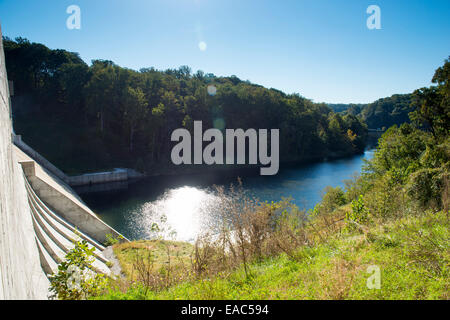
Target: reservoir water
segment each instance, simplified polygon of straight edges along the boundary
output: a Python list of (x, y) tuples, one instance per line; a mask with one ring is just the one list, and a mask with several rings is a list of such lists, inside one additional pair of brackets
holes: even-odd
[[(154, 222), (163, 230), (159, 230), (166, 235), (171, 234), (172, 238), (187, 241), (193, 241), (196, 237), (214, 217), (215, 205), (219, 202), (213, 185), (223, 186), (226, 190), (232, 183), (237, 184), (237, 176), (209, 173), (195, 175), (155, 177), (131, 184), (125, 190), (81, 195), (84, 201), (107, 223), (131, 240), (154, 238)], [(276, 176), (242, 176), (242, 187), (247, 194), (263, 201), (277, 201), (284, 197), (291, 197), (293, 202), (302, 209), (311, 209), (321, 198), (322, 192), (326, 186), (339, 186), (344, 187), (344, 181), (361, 172), (365, 159), (370, 159), (373, 155), (373, 149), (363, 154), (347, 158), (304, 165), (295, 167), (282, 168)]]

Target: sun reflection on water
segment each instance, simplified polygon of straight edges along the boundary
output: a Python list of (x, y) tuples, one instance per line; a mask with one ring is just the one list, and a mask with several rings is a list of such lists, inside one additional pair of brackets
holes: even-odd
[[(166, 192), (156, 201), (144, 203), (138, 210), (135, 210), (130, 218), (129, 223), (133, 228), (135, 233), (140, 234), (149, 239), (157, 236), (161, 236), (166, 239), (170, 238), (182, 241), (195, 241), (196, 237), (207, 229), (213, 219), (215, 207), (219, 202), (218, 197), (211, 192), (193, 187), (185, 186), (180, 188), (172, 189)], [(159, 232), (152, 231), (152, 227), (158, 224)]]

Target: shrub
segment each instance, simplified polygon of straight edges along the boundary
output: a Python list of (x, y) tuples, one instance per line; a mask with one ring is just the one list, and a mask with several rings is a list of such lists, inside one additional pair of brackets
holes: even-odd
[(62, 300), (80, 300), (101, 294), (107, 286), (107, 280), (104, 275), (95, 273), (92, 269), (94, 247), (89, 249), (87, 242), (84, 240), (75, 242), (75, 247), (68, 252), (67, 253), (64, 260), (58, 266), (58, 272), (50, 277), (50, 292), (52, 293), (51, 298), (56, 298)]
[[(345, 197), (348, 202), (355, 200), (358, 198), (360, 194), (364, 194), (365, 193), (367, 188), (368, 188), (368, 184), (366, 180), (362, 178), (360, 174), (354, 174), (351, 179), (344, 180), (345, 186)], [(364, 165), (367, 171), (368, 170), (370, 169), (368, 167), (370, 163), (367, 163)]]
[(369, 214), (369, 213), (364, 203), (364, 200), (362, 195), (360, 195), (358, 199), (359, 200), (356, 200), (352, 201), (351, 206), (352, 210), (349, 212), (347, 212), (346, 217), (347, 227), (349, 230), (353, 230), (357, 228), (361, 228), (364, 223), (368, 222)]
[(405, 200), (406, 196), (402, 189), (401, 185), (392, 182), (392, 176), (389, 171), (387, 173), (375, 180), (370, 191), (365, 194), (365, 203), (372, 216), (383, 220), (401, 216), (405, 211), (407, 205)]
[(419, 201), (420, 205), (424, 207), (431, 205), (438, 208), (442, 208), (442, 195), (445, 185), (448, 183), (449, 177), (448, 171), (439, 168), (431, 169), (428, 168), (419, 170), (411, 175), (407, 187), (407, 191), (410, 196)]
[(111, 234), (107, 233), (109, 234), (106, 234), (106, 240), (104, 244), (106, 246), (111, 246), (121, 242), (124, 238), (122, 235), (120, 235), (116, 238)]
[(330, 186), (327, 186), (324, 191), (322, 198), (321, 204), (326, 211), (331, 212), (335, 210), (337, 208), (345, 204), (346, 203), (346, 199), (345, 194), (341, 187), (338, 187), (340, 186), (334, 188)]

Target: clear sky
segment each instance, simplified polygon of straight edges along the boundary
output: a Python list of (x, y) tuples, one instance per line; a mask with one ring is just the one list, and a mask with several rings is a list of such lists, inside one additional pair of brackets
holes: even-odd
[[(88, 64), (93, 59), (108, 59), (121, 66), (138, 70), (143, 67), (154, 67), (158, 69), (177, 68), (182, 65), (220, 76), (235, 75), (242, 79), (290, 93), (296, 92), (317, 102), (346, 103), (365, 103), (397, 93), (408, 93), (418, 88), (429, 85), (434, 72), (450, 54), (450, 0), (344, 0), (112, 0), (0, 0), (0, 21), (4, 35), (14, 38), (20, 36), (35, 42), (40, 42), (54, 49), (59, 48), (77, 52)], [(81, 30), (70, 30), (66, 27), (67, 7), (74, 4), (81, 8)], [(366, 25), (368, 6), (374, 4), (381, 8), (381, 30), (369, 30)], [(206, 44), (200, 50), (199, 42)]]

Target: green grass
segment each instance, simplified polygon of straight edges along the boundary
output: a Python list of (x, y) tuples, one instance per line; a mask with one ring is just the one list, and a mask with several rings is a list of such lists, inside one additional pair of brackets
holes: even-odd
[[(117, 289), (113, 289), (99, 299), (244, 299), (421, 299), (449, 299), (449, 248), (449, 218), (444, 212), (434, 213), (429, 212), (420, 216), (404, 218), (371, 228), (367, 234), (356, 234), (336, 237), (325, 243), (312, 247), (304, 247), (298, 250), (295, 260), (283, 255), (267, 259), (262, 262), (250, 264), (251, 276), (246, 278), (243, 268), (226, 275), (218, 275), (213, 278), (185, 282), (158, 292), (148, 291), (138, 286), (131, 287), (124, 293)], [(366, 283), (371, 274), (367, 273), (367, 268), (372, 265), (379, 266), (381, 273), (381, 289), (368, 289)]]
[(183, 242), (160, 240), (141, 240), (137, 241), (129, 242), (114, 245), (113, 248), (114, 253), (119, 261), (120, 262), (122, 271), (127, 278), (134, 281), (136, 275), (133, 271), (133, 263), (135, 262), (136, 256), (147, 257), (151, 252), (151, 258), (154, 264), (154, 269), (157, 270), (167, 265), (170, 257), (171, 264), (176, 267), (181, 264), (190, 264), (190, 257), (193, 247), (191, 244)]

